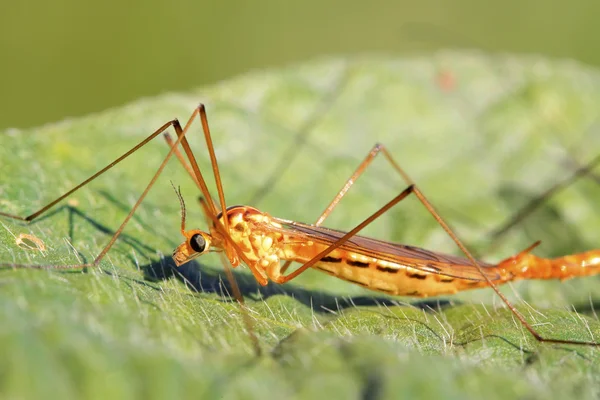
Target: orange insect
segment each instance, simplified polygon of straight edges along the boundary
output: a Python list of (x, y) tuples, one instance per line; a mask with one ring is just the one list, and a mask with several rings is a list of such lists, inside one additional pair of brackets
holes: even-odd
[[(204, 105), (200, 105), (195, 110), (183, 130), (177, 119), (166, 123), (144, 140), (110, 164), (83, 182), (29, 216), (23, 217), (0, 212), (5, 217), (27, 221), (31, 221), (74, 192), (114, 166), (170, 127), (174, 128), (178, 138), (174, 141), (165, 132), (165, 137), (171, 148), (144, 191), (111, 239), (92, 263), (76, 265), (28, 265), (0, 264), (4, 266), (39, 268), (80, 268), (97, 266), (113, 245), (174, 153), (202, 192), (201, 204), (210, 226), (208, 232), (196, 229), (186, 230), (185, 208), (181, 194), (177, 193), (181, 203), (181, 232), (186, 240), (173, 252), (173, 259), (178, 266), (212, 250), (220, 251), (237, 300), (243, 305), (243, 299), (228, 266), (236, 267), (242, 262), (247, 265), (258, 282), (265, 286), (269, 280), (282, 284), (296, 277), (308, 268), (313, 267), (332, 275), (368, 288), (390, 294), (425, 297), (453, 293), (472, 288), (491, 287), (530, 333), (540, 342), (599, 346), (600, 343), (543, 338), (497, 288), (499, 284), (521, 279), (561, 279), (600, 273), (600, 249), (555, 259), (543, 259), (530, 254), (536, 243), (518, 254), (495, 265), (476, 261), (414, 183), (393, 159), (384, 146), (376, 145), (313, 225), (276, 218), (249, 206), (234, 206), (227, 208)], [(465, 254), (466, 258), (446, 255), (413, 247), (377, 240), (356, 235), (364, 228), (410, 194), (414, 194)], [(372, 215), (347, 233), (320, 226), (376, 156), (381, 152), (408, 184), (407, 188)], [(201, 121), (218, 193), (218, 207), (212, 197), (185, 136), (196, 116)], [(257, 352), (260, 348), (251, 328), (247, 314), (243, 313)], [(297, 269), (286, 275), (286, 271), (292, 261), (303, 264)], [(179, 151), (179, 144), (184, 148), (185, 156)], [(591, 164), (600, 162), (599, 156)]]

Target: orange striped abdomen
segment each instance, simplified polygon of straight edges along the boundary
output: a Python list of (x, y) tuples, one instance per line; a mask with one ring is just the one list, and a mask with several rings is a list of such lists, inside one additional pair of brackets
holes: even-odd
[[(482, 281), (458, 278), (425, 271), (401, 264), (384, 261), (345, 251), (335, 250), (319, 261), (314, 267), (335, 277), (346, 280), (372, 290), (380, 291), (387, 294), (403, 296), (424, 297), (456, 293), (458, 291), (487, 286), (486, 282)], [(286, 259), (302, 263), (307, 262), (316, 254), (326, 248), (326, 246), (315, 243), (310, 246), (297, 245), (287, 249)]]

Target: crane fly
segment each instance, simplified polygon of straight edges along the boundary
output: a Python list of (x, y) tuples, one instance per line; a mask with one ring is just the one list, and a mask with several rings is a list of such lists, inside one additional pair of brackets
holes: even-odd
[[(162, 133), (171, 148), (139, 198), (107, 244), (91, 263), (72, 265), (46, 265), (0, 264), (13, 267), (69, 269), (74, 268), (96, 267), (111, 248), (174, 154), (202, 193), (200, 202), (209, 227), (208, 231), (186, 228), (186, 209), (180, 192), (176, 190), (181, 206), (181, 232), (186, 240), (173, 251), (173, 259), (177, 267), (211, 251), (219, 252), (257, 354), (260, 354), (260, 347), (243, 304), (243, 299), (229, 266), (246, 265), (260, 285), (266, 285), (271, 280), (280, 284), (290, 281), (311, 267), (367, 288), (389, 294), (422, 297), (449, 294), (468, 289), (491, 287), (528, 331), (540, 342), (599, 346), (597, 342), (546, 338), (541, 336), (499, 290), (497, 285), (521, 279), (563, 279), (600, 273), (600, 249), (554, 259), (546, 259), (535, 256), (531, 252), (538, 243), (494, 265), (476, 260), (383, 145), (376, 144), (314, 224), (308, 224), (277, 218), (250, 206), (227, 206), (204, 105), (198, 105), (183, 129), (177, 119), (167, 122), (144, 140), (92, 176), (27, 217), (0, 212), (1, 216), (29, 222), (34, 220), (53, 206), (110, 169)], [(414, 247), (358, 236), (360, 231), (412, 193), (416, 197), (464, 253), (466, 258), (443, 254)], [(348, 233), (320, 226), (378, 154), (382, 154), (407, 183), (408, 187)], [(200, 120), (210, 159), (218, 196), (218, 204), (213, 199), (185, 135), (197, 116)], [(292, 261), (302, 264), (295, 271), (285, 274)], [(166, 131), (172, 126), (178, 137), (174, 141)], [(600, 162), (599, 156), (591, 164)]]

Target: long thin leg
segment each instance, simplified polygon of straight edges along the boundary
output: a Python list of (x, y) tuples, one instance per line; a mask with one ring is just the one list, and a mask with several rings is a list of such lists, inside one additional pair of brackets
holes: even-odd
[[(314, 225), (320, 226), (338, 204), (348, 191), (371, 164), (377, 156), (381, 152), (394, 168), (408, 184), (410, 184), (410, 180), (404, 172), (394, 161), (389, 152), (383, 144), (377, 143), (373, 147), (351, 176), (345, 183), (337, 194), (316, 221)], [(292, 262), (293, 261), (286, 261), (279, 271), (283, 274), (288, 269)]]
[(86, 185), (115, 166), (149, 142), (161, 133), (171, 126), (178, 125), (178, 120), (173, 120), (166, 123), (134, 147), (90, 177), (57, 198), (31, 214), (25, 217), (17, 215), (6, 213), (0, 211), (0, 216), (1, 216), (24, 221), (32, 221), (44, 213), (58, 203), (82, 187)]
[(314, 265), (330, 253), (342, 245), (358, 233), (372, 222), (410, 194), (414, 192), (416, 188), (413, 184), (403, 191), (393, 199), (376, 212), (366, 219), (361, 223), (314, 257), (296, 270), (285, 276), (280, 276), (275, 282), (282, 284), (287, 282), (296, 277), (306, 270)]
[(590, 176), (594, 179), (598, 179), (593, 173), (594, 168), (600, 163), (600, 155), (598, 155), (585, 165), (578, 167), (570, 176), (563, 180), (558, 182), (530, 201), (516, 213), (500, 226), (488, 234), (496, 245), (499, 241), (499, 239), (507, 233), (511, 229), (521, 222), (538, 208), (550, 197), (555, 195), (569, 186), (579, 179), (585, 176)]
[[(149, 183), (120, 226), (107, 244), (92, 263), (68, 265), (36, 265), (12, 264), (2, 263), (0, 266), (5, 267), (39, 268), (62, 269), (76, 269), (97, 266), (116, 241), (129, 221), (156, 181), (163, 170), (174, 151), (171, 148)], [(181, 131), (181, 126), (176, 119), (165, 124), (147, 138), (113, 162), (83, 182), (29, 216), (24, 217), (3, 213), (1, 215), (11, 218), (20, 220), (29, 221), (33, 220), (63, 199), (111, 168), (155, 137), (164, 131), (170, 126), (174, 127), (176, 131)], [(196, 109), (177, 140), (173, 145), (178, 145), (180, 141), (184, 138), (194, 117), (198, 113), (198, 109)]]
[(410, 178), (393, 159), (389, 153), (384, 149), (384, 153), (392, 164), (405, 179), (409, 182), (410, 186), (389, 202), (380, 209), (350, 231), (296, 270), (286, 276), (281, 276), (275, 281), (278, 283), (284, 283), (296, 277), (307, 269), (316, 264), (320, 260), (339, 247), (388, 210), (412, 193), (414, 193), (424, 206), (447, 233), (471, 262), (478, 270), (486, 282), (496, 293), (527, 330), (540, 342), (544, 342), (562, 344), (570, 344), (600, 346), (600, 343), (581, 341), (575, 341), (556, 339), (550, 339), (542, 337), (526, 320), (522, 314), (518, 311), (502, 293), (494, 282), (484, 273), (482, 268), (457, 236), (441, 217), (424, 195)]
[[(216, 217), (217, 213), (215, 204), (209, 193), (195, 158), (186, 138), (180, 141), (183, 148), (190, 163), (189, 165), (177, 147), (174, 148), (176, 156), (180, 162), (196, 184), (200, 187), (204, 197), (207, 199), (210, 213)], [(226, 204), (221, 178), (208, 123), (208, 119), (204, 105), (198, 106), (199, 117), (201, 121), (208, 152), (212, 167), (222, 214), (226, 209)], [(173, 142), (169, 135), (165, 133), (164, 138), (170, 146)], [(227, 232), (228, 230), (228, 219), (222, 220)], [(176, 131), (179, 137), (182, 131)]]
[[(190, 164), (186, 161), (185, 157), (181, 152), (178, 147), (174, 147), (174, 153), (178, 160), (190, 177), (196, 184), (198, 188), (201, 188), (201, 184), (197, 178), (196, 179), (195, 173), (193, 169)], [(174, 140), (168, 132), (165, 132), (163, 136), (167, 144), (171, 148), (174, 144)], [(211, 199), (213, 203), (214, 203), (214, 199)], [(206, 210), (210, 211), (210, 208)], [(199, 198), (203, 199), (204, 197)], [(207, 222), (209, 221), (207, 218)]]
[(393, 159), (387, 148), (383, 144), (377, 143), (374, 146), (352, 175), (346, 182), (345, 184), (319, 217), (315, 223), (316, 226), (320, 226), (338, 204), (348, 191), (371, 164), (378, 154), (382, 153), (392, 166), (402, 177), (408, 185), (412, 184), (412, 181)]
[(174, 147), (174, 141), (168, 132), (166, 132), (162, 135), (170, 148), (174, 148), (174, 153), (180, 163), (191, 178), (195, 182), (198, 187), (200, 187), (200, 182), (196, 179), (195, 174), (192, 168), (185, 159), (185, 158), (177, 146)]

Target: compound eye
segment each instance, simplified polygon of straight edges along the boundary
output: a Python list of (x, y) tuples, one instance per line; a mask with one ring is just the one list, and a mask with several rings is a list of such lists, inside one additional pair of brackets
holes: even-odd
[(205, 250), (206, 246), (206, 241), (202, 234), (194, 234), (190, 239), (190, 247), (195, 251), (199, 253), (201, 253)]

